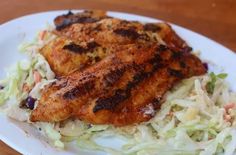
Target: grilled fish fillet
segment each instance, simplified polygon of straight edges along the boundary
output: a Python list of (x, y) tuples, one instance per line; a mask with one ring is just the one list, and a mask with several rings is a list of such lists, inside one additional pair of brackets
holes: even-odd
[(93, 23), (105, 18), (111, 18), (107, 16), (105, 11), (99, 10), (86, 10), (82, 12), (80, 12), (75, 14), (70, 11), (66, 14), (65, 15), (61, 15), (55, 18), (54, 20), (56, 27), (57, 30), (61, 30), (64, 29), (64, 28), (76, 23)]
[(113, 45), (123, 45), (135, 43), (142, 43), (153, 42), (165, 44), (170, 48), (176, 51), (187, 51), (192, 50), (171, 28), (168, 24), (164, 23), (156, 23), (142, 24), (138, 22), (132, 22), (124, 20), (112, 18), (107, 16), (105, 12), (94, 11), (86, 12), (75, 14), (69, 13), (66, 15), (58, 16), (55, 20), (56, 29), (54, 32), (58, 36), (43, 48), (42, 48), (40, 52), (46, 59), (49, 63), (54, 72), (59, 76), (67, 75), (72, 72), (76, 70), (81, 70), (101, 60), (111, 53), (110, 46)]
[(82, 42), (86, 41), (93, 40), (100, 44), (106, 43), (123, 44), (128, 44), (138, 40), (155, 41), (160, 41), (161, 39), (166, 42), (166, 43), (170, 48), (174, 48), (176, 50), (182, 50), (184, 49), (189, 50), (189, 48), (185, 42), (172, 30), (171, 26), (166, 23), (151, 23), (143, 24), (139, 22), (135, 21), (129, 21), (110, 17), (106, 15), (106, 12), (100, 11), (85, 11), (81, 13), (74, 14), (70, 12), (66, 15), (62, 15), (55, 18), (54, 23), (56, 27), (56, 31), (54, 31), (57, 35), (66, 37), (74, 41), (78, 41)]
[(154, 43), (148, 44), (133, 44), (113, 47), (111, 54), (95, 64), (81, 71), (76, 71), (68, 76), (62, 77), (57, 81), (48, 86), (43, 90), (42, 95), (35, 110), (32, 111), (30, 119), (33, 122), (37, 121), (56, 122), (62, 121), (72, 117), (94, 124), (112, 124), (116, 126), (122, 126), (147, 121), (153, 117), (158, 109), (161, 105), (164, 94), (182, 79), (197, 75), (205, 74), (206, 70), (200, 60), (195, 56), (188, 52), (176, 52), (172, 50), (167, 46)]

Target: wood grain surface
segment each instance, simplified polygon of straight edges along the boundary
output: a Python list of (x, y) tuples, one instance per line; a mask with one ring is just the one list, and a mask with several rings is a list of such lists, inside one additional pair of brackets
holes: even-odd
[[(116, 11), (132, 13), (156, 18), (171, 22), (197, 32), (206, 36), (220, 43), (234, 51), (236, 51), (236, 0), (1, 0), (0, 3), (0, 22), (1, 24), (14, 18), (33, 13), (47, 11), (51, 10), (72, 9), (98, 9)], [(0, 142), (0, 155), (16, 155), (20, 153), (18, 153), (6, 145), (2, 142)]]

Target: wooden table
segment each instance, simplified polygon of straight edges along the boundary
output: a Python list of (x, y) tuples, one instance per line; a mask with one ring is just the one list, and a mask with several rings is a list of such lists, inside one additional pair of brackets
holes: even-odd
[[(235, 51), (236, 51), (236, 0), (177, 0), (131, 0), (127, 1), (123, 0), (102, 0), (98, 1), (92, 0), (45, 0), (41, 1), (37, 0), (7, 0), (0, 2), (0, 23), (3, 23), (14, 18), (28, 14), (45, 11), (51, 10), (70, 9), (99, 9), (117, 11), (126, 12), (148, 16), (153, 17), (174, 23), (192, 30), (202, 34), (214, 40)], [(13, 155), (20, 154), (15, 151), (0, 141), (0, 154)]]

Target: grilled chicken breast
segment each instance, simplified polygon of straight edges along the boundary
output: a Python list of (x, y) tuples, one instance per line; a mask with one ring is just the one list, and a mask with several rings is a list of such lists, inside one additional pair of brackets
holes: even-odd
[(137, 43), (144, 43), (153, 42), (165, 44), (170, 48), (176, 51), (190, 51), (191, 49), (171, 28), (168, 24), (164, 23), (154, 23), (142, 24), (138, 22), (134, 22), (113, 18), (107, 16), (105, 12), (97, 11), (85, 11), (85, 12), (74, 14), (70, 12), (66, 15), (58, 16), (54, 22), (56, 26), (56, 30), (53, 32), (58, 36), (44, 47), (40, 52), (46, 59), (49, 63), (56, 75), (60, 76), (67, 75), (72, 72), (76, 70), (81, 70), (101, 60), (107, 56), (111, 53), (110, 46), (113, 45), (123, 45)]
[(76, 71), (67, 76), (62, 77), (57, 81), (46, 87), (43, 91), (37, 107), (32, 111), (30, 120), (34, 122), (36, 121), (57, 122), (65, 120), (72, 117), (94, 124), (112, 124), (116, 126), (122, 126), (147, 121), (152, 118), (157, 110), (161, 105), (164, 94), (176, 84), (180, 80), (196, 75), (204, 74), (206, 70), (201, 62), (197, 57), (186, 51), (181, 52), (175, 51), (166, 45), (154, 43), (142, 43), (125, 45), (115, 46), (111, 50), (110, 54), (100, 61), (91, 66), (86, 68), (82, 71)]

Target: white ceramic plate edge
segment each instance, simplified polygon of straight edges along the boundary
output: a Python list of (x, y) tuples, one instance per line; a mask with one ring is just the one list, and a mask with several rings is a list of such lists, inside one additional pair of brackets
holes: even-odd
[[(209, 51), (213, 52), (211, 56), (210, 60), (224, 68), (227, 73), (230, 73), (228, 80), (231, 84), (234, 91), (236, 87), (234, 80), (236, 80), (236, 73), (232, 72), (235, 70), (232, 66), (236, 66), (236, 62), (233, 61), (236, 60), (236, 55), (232, 51), (210, 39), (203, 36), (194, 32), (173, 24), (171, 24), (174, 30), (193, 47), (198, 50), (202, 51), (201, 57), (204, 59), (209, 59)], [(37, 139), (33, 138), (33, 136), (28, 137), (21, 129), (23, 127), (20, 127), (5, 117), (0, 115), (0, 122), (6, 124), (0, 128), (0, 138), (6, 143), (23, 154), (62, 154), (66, 152), (62, 151), (62, 152), (57, 151), (46, 144)], [(54, 11), (43, 13), (38, 13), (21, 17), (0, 25), (0, 32), (4, 30), (6, 34), (12, 30), (16, 24), (29, 22), (27, 23), (33, 22), (34, 25), (27, 25), (29, 29), (25, 28), (19, 28), (22, 32), (26, 30), (31, 32), (37, 29), (41, 29), (45, 26), (45, 22), (36, 21), (32, 21), (32, 19), (40, 17), (40, 18), (45, 17), (49, 17), (48, 20), (49, 20), (56, 16), (68, 11)], [(144, 22), (153, 22), (160, 21), (153, 18), (123, 13), (117, 12), (109, 12), (109, 15), (130, 20), (138, 20)], [(224, 57), (228, 60), (223, 62), (222, 57)], [(44, 149), (39, 151), (36, 147)], [(32, 38), (32, 35), (27, 38), (26, 40)], [(17, 42), (21, 42), (20, 38)], [(0, 67), (5, 66), (6, 65), (0, 65)], [(14, 132), (12, 136), (10, 132)], [(25, 142), (22, 144), (22, 140)], [(72, 154), (71, 152), (66, 154)], [(37, 24), (36, 27), (34, 24)], [(24, 37), (23, 41), (25, 41)], [(18, 54), (16, 57), (18, 58)]]

